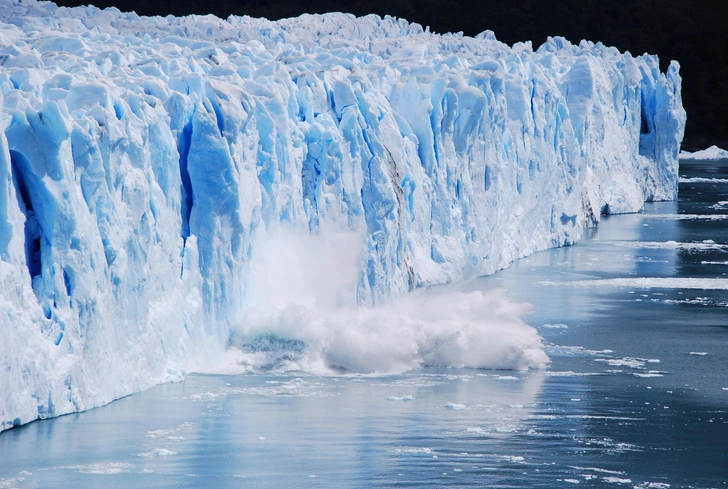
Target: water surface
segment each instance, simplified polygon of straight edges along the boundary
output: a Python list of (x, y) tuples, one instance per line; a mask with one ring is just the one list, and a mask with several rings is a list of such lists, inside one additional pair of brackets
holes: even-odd
[(458, 286), (467, 289), (504, 288), (511, 299), (533, 303), (533, 313), (525, 319), (545, 338), (552, 364), (545, 372), (521, 372), (431, 368), (388, 377), (347, 376), (331, 377), (264, 375), (223, 376), (190, 375), (184, 383), (160, 386), (92, 411), (34, 423), (0, 434), (0, 488), (137, 487), (161, 488), (336, 487), (556, 487), (711, 488), (728, 486), (728, 286), (728, 181), (728, 161), (682, 163), (679, 202), (648, 204), (642, 214), (608, 217), (581, 244), (534, 255), (497, 274)]

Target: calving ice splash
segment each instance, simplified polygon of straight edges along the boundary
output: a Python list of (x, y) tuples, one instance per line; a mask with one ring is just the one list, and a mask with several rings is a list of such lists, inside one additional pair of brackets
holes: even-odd
[(254, 369), (301, 370), (321, 374), (337, 372), (396, 373), (428, 365), (523, 369), (545, 366), (548, 361), (537, 332), (519, 319), (528, 308), (507, 301), (501, 293), (467, 292), (431, 289), (420, 290), (374, 306), (362, 307), (357, 304), (356, 290), (361, 273), (359, 253), (352, 253), (362, 242), (358, 234), (326, 232), (323, 236), (296, 237), (289, 234), (270, 239), (253, 254), (250, 277), (253, 288), (247, 296), (245, 312), (234, 327), (227, 361), (217, 367), (229, 372), (242, 372)]
[(0, 429), (42, 418), (90, 408), (194, 370), (215, 371), (232, 355), (235, 368), (281, 367), (321, 372), (393, 372), (426, 364), (510, 368), (541, 367), (546, 361), (537, 332), (519, 320), (522, 308), (497, 295), (453, 293), (441, 299), (413, 289), (489, 274), (537, 250), (573, 243), (605, 213), (638, 212), (644, 201), (676, 198), (677, 158), (685, 120), (676, 63), (662, 74), (655, 56), (636, 57), (599, 44), (551, 39), (534, 52), (529, 42), (508, 47), (486, 32), (474, 38), (435, 34), (400, 19), (330, 14), (277, 21), (239, 17), (142, 18), (135, 14), (89, 7), (68, 9), (26, 0), (0, 4), (0, 82), (3, 120), (0, 159)]

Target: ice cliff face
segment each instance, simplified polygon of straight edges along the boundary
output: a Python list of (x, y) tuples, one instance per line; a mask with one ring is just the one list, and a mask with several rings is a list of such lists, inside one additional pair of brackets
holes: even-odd
[[(685, 121), (677, 63), (661, 75), (655, 56), (636, 57), (599, 44), (551, 39), (534, 53), (529, 43), (507, 47), (487, 32), (475, 38), (432, 34), (402, 20), (334, 14), (278, 21), (233, 17), (143, 18), (113, 10), (57, 8), (54, 4), (12, 0), (0, 4), (0, 84), (3, 116), (0, 156), (0, 430), (32, 420), (90, 408), (163, 381), (176, 379), (222, 352), (258, 289), (255, 256), (283, 236), (348, 236), (339, 247), (355, 249), (354, 280), (344, 295), (360, 305), (378, 304), (418, 287), (493, 273), (515, 259), (545, 248), (573, 243), (604, 213), (638, 212), (645, 200), (674, 199), (677, 187), (677, 158)], [(517, 352), (496, 365), (516, 368), (538, 366), (540, 357)], [(476, 358), (462, 362), (476, 366), (494, 366)]]

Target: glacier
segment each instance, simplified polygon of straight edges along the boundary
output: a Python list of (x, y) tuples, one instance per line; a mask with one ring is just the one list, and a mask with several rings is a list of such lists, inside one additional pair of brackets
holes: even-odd
[(385, 373), (429, 364), (499, 368), (540, 368), (548, 362), (536, 331), (519, 319), (525, 306), (509, 303), (501, 293), (454, 292), (433, 298), (424, 288), (494, 273), (516, 259), (547, 248), (573, 244), (605, 214), (638, 212), (646, 201), (676, 198), (678, 153), (685, 123), (678, 63), (661, 73), (657, 56), (634, 56), (597, 43), (551, 38), (535, 51), (530, 42), (506, 46), (489, 30), (473, 38), (457, 34), (440, 35), (401, 19), (333, 13), (276, 21), (232, 16), (148, 17), (95, 7), (60, 8), (50, 2), (7, 0), (0, 3), (0, 372), (0, 431), (31, 421), (96, 407), (159, 383), (183, 379), (185, 373), (286, 362), (295, 370)]

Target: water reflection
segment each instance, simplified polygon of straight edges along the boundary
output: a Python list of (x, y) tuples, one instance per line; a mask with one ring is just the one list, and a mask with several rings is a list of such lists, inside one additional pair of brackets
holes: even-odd
[[(104, 475), (103, 487), (124, 487), (139, 484), (149, 487), (279, 487), (283, 486), (360, 487), (366, 481), (378, 480), (384, 486), (431, 477), (435, 480), (456, 476), (460, 482), (481, 483), (493, 475), (482, 466), (496, 467), (522, 462), (511, 448), (510, 438), (521, 434), (533, 413), (545, 376), (538, 373), (501, 372), (449, 369), (428, 369), (396, 377), (336, 377), (190, 376), (184, 384), (165, 385), (87, 413), (35, 423), (5, 433), (0, 439), (0, 471), (7, 487), (60, 487), (93, 485)], [(26, 470), (25, 480), (7, 484), (8, 477)]]

